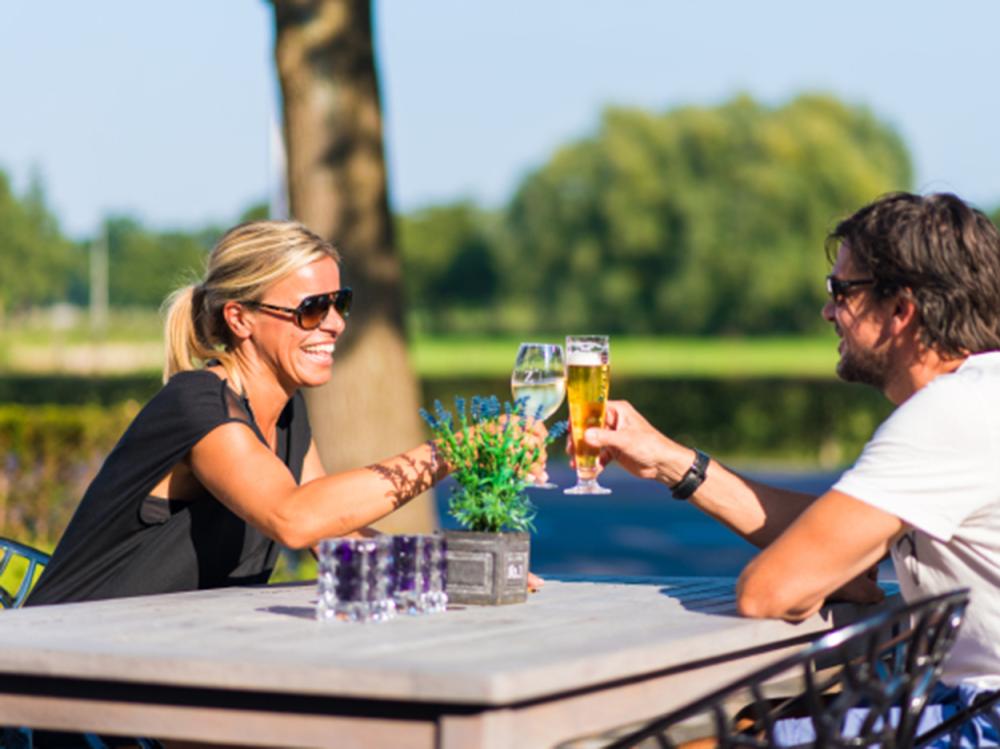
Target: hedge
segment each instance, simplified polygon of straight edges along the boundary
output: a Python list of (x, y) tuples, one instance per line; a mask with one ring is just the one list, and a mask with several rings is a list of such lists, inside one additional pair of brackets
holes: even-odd
[(40, 406), (0, 405), (0, 457), (5, 467), (0, 477), (0, 534), (50, 550), (67, 523), (77, 503), (105, 457), (140, 407), (137, 401), (128, 401), (112, 407), (44, 405)]
[[(695, 445), (724, 460), (831, 468), (851, 461), (891, 407), (877, 391), (829, 380), (743, 379), (618, 379), (612, 381), (612, 397), (630, 399), (652, 423), (682, 442)], [(0, 534), (51, 549), (103, 459), (145, 400), (159, 387), (154, 377), (77, 378), (47, 377), (4, 381), (0, 394), (16, 389), (24, 403), (44, 395), (65, 397), (69, 404), (0, 405), (0, 455), (5, 469), (0, 477)], [(498, 379), (434, 379), (423, 382), (424, 403), (429, 405), (436, 398), (450, 404), (455, 395), (492, 394), (509, 399), (509, 382)]]

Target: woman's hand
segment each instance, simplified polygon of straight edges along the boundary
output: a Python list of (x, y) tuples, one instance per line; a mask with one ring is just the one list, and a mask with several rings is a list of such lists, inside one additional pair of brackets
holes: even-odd
[[(528, 449), (538, 449), (536, 460), (527, 468), (527, 481), (532, 484), (542, 484), (547, 483), (549, 478), (546, 471), (547, 455), (547, 441), (548, 431), (543, 421), (527, 417), (512, 415), (502, 415), (496, 420), (477, 425), (468, 425), (469, 439), (475, 440), (475, 434), (477, 429), (489, 429), (491, 434), (507, 429), (513, 429), (516, 437), (523, 437), (523, 441), (527, 443)], [(456, 439), (462, 440), (465, 436), (460, 432), (456, 432)], [(514, 441), (514, 449), (518, 449), (521, 439)], [(451, 471), (455, 468), (449, 465), (447, 470)]]
[[(545, 484), (550, 480), (546, 470), (547, 458), (547, 441), (548, 431), (544, 423), (540, 420), (527, 418), (519, 420), (517, 427), (523, 429), (531, 446), (538, 448), (538, 455), (536, 460), (529, 469), (528, 479), (531, 484)], [(536, 578), (540, 584), (541, 580)]]

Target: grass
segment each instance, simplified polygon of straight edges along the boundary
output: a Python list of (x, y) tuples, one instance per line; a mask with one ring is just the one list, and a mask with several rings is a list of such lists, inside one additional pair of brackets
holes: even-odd
[[(612, 371), (617, 375), (639, 377), (832, 377), (837, 357), (835, 337), (830, 333), (806, 337), (798, 336), (758, 338), (700, 338), (611, 336)], [(83, 321), (56, 331), (46, 319), (10, 321), (0, 335), (0, 369), (24, 373), (158, 371), (162, 363), (162, 331), (160, 317), (152, 310), (113, 312), (106, 335), (96, 338)], [(412, 360), (420, 378), (462, 377), (507, 377), (520, 341), (533, 339), (559, 341), (560, 336), (530, 336), (492, 338), (415, 336), (411, 342)]]
[[(837, 359), (836, 342), (832, 334), (808, 337), (736, 338), (696, 338), (611, 336), (611, 370), (618, 375), (638, 377), (762, 377), (766, 376), (809, 377), (832, 377)], [(521, 339), (418, 338), (413, 342), (412, 353), (415, 366), (420, 376), (426, 378), (464, 376), (496, 377), (508, 375)]]

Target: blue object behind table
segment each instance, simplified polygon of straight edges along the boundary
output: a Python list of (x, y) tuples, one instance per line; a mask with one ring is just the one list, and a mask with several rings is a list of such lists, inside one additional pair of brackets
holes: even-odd
[[(687, 503), (673, 500), (664, 486), (632, 477), (617, 466), (611, 466), (601, 475), (601, 483), (613, 490), (609, 496), (566, 496), (560, 491), (531, 491), (529, 495), (538, 508), (531, 550), (531, 568), (537, 574), (650, 575), (665, 576), (678, 575), (736, 576), (757, 551), (754, 547), (717, 522)], [(754, 478), (787, 488), (818, 494), (830, 487), (840, 473), (780, 474), (752, 473)], [(446, 512), (450, 486), (446, 481), (436, 491), (442, 526), (449, 529), (458, 527)], [(548, 470), (553, 481), (561, 486), (571, 486), (575, 478), (568, 466), (550, 463)]]

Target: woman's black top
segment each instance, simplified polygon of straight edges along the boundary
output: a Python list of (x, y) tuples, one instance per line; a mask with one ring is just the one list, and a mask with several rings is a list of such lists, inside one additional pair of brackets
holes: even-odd
[[(171, 501), (149, 495), (155, 486), (206, 435), (219, 426), (233, 421), (247, 423), (261, 441), (267, 443), (255, 422), (248, 403), (215, 374), (205, 370), (177, 373), (136, 416), (90, 485), (26, 605), (34, 605), (111, 598), (267, 582), (279, 553), (276, 543), (245, 522), (205, 490), (203, 496)], [(276, 452), (298, 483), (311, 438), (304, 400), (298, 392), (288, 403), (278, 420)]]

